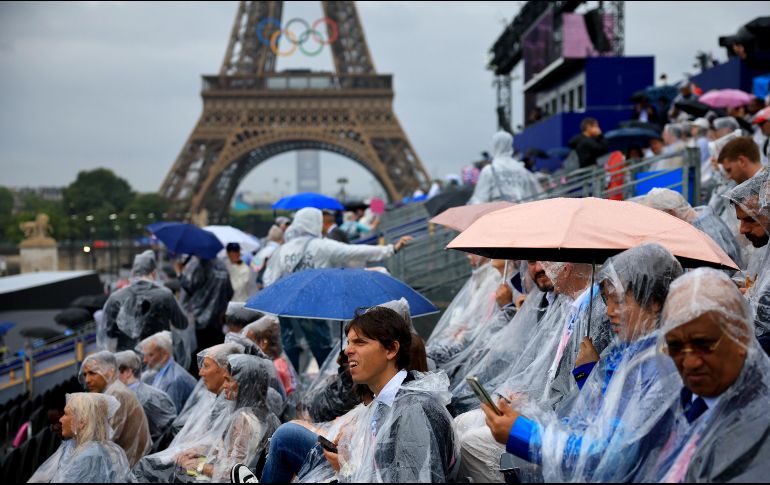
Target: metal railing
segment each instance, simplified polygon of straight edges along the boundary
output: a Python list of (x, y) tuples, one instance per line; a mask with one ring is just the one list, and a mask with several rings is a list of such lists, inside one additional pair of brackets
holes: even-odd
[(96, 338), (95, 324), (91, 323), (78, 328), (70, 335), (58, 336), (44, 341), (36, 345), (29, 345), (19, 353), (5, 359), (0, 364), (0, 402), (6, 402), (21, 394), (35, 395), (41, 394), (61, 380), (53, 378), (54, 374), (66, 372), (71, 375), (76, 373), (81, 363), (88, 354), (95, 350)]
[(276, 73), (269, 73), (259, 76), (203, 76), (202, 92), (206, 93), (214, 91), (270, 90), (346, 90), (350, 89), (387, 90), (392, 90), (392, 75), (352, 74), (339, 75), (331, 73), (280, 72)]

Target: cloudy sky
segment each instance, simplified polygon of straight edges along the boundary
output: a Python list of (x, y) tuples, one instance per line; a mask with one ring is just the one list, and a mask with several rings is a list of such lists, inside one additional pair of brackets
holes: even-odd
[[(96, 2), (28, 3), (0, 2), (0, 172), (0, 184), (14, 186), (62, 186), (71, 182), (79, 171), (104, 165), (124, 177), (139, 191), (157, 191), (201, 112), (200, 75), (218, 73), (236, 11), (237, 2)], [(377, 71), (395, 75), (395, 111), (429, 173), (436, 178), (455, 171), (487, 149), (496, 125), (491, 72), (485, 70), (488, 49), (524, 2), (361, 2), (357, 5)], [(626, 2), (626, 54), (656, 56), (656, 76), (665, 71), (671, 80), (679, 80), (685, 72), (691, 72), (697, 50), (711, 51), (720, 61), (727, 58), (716, 38), (735, 32), (743, 24), (769, 11), (766, 2)], [(241, 190), (291, 192), (294, 187), (295, 154), (285, 154), (260, 165), (241, 183)], [(370, 175), (354, 163), (338, 156), (322, 154), (322, 190), (335, 191), (334, 181), (342, 172), (353, 181), (353, 192), (366, 193), (373, 189)], [(298, 55), (279, 60), (278, 69), (297, 67), (332, 70), (332, 61), (328, 49), (315, 59)], [(283, 18), (302, 17), (310, 21), (321, 16), (320, 2), (286, 2)], [(514, 124), (521, 123), (521, 80), (514, 83)]]

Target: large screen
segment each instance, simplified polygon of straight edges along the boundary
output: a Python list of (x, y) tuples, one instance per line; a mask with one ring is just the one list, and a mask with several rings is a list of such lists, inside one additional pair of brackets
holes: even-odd
[(524, 78), (525, 83), (557, 59), (560, 55), (560, 47), (554, 41), (554, 20), (553, 9), (549, 8), (543, 15), (522, 37), (522, 46), (524, 61)]

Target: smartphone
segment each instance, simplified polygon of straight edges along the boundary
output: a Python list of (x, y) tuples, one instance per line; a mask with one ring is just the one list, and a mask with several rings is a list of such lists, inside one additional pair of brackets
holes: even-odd
[(482, 403), (485, 403), (491, 407), (497, 415), (502, 416), (502, 412), (498, 408), (497, 406), (488, 393), (481, 384), (476, 376), (467, 376), (466, 381), (473, 390)]
[(336, 445), (332, 442), (324, 437), (320, 435), (318, 435), (318, 441), (323, 448), (333, 453), (338, 453), (338, 450)]

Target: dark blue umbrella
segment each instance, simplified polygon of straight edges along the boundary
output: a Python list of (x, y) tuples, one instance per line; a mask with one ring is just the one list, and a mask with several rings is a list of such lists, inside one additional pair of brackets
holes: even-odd
[(168, 225), (178, 224), (182, 223), (178, 221), (173, 221), (169, 222), (165, 221), (160, 221), (162, 222), (157, 222), (146, 225), (146, 229), (152, 233), (154, 233), (159, 229)]
[(570, 153), (571, 149), (567, 147), (557, 147), (546, 150), (546, 154), (551, 158), (558, 158), (562, 159), (567, 157)]
[(2, 336), (6, 334), (11, 328), (15, 327), (15, 323), (9, 321), (5, 321), (5, 322), (0, 323), (0, 336)]
[(405, 298), (409, 302), (411, 316), (416, 317), (435, 313), (439, 310), (426, 298), (404, 283), (388, 275), (379, 272), (362, 269), (309, 269), (289, 275), (251, 297), (244, 307), (279, 316), (327, 320), (349, 320), (353, 318), (357, 309), (379, 305), (395, 299)]
[(631, 127), (627, 128), (621, 128), (607, 132), (604, 136), (608, 141), (608, 146), (610, 150), (620, 150), (625, 151), (630, 147), (635, 145), (643, 148), (649, 146), (649, 140), (653, 138), (659, 138), (659, 134), (655, 131), (643, 128), (638, 128)]
[(165, 244), (169, 251), (176, 253), (192, 254), (200, 257), (204, 259), (213, 259), (224, 247), (214, 234), (191, 224), (183, 223), (168, 223), (154, 231), (155, 236)]
[(271, 208), (279, 210), (296, 210), (309, 207), (320, 209), (340, 210), (341, 211), (346, 210), (340, 202), (333, 198), (321, 194), (309, 192), (305, 192), (282, 198), (273, 204)]

